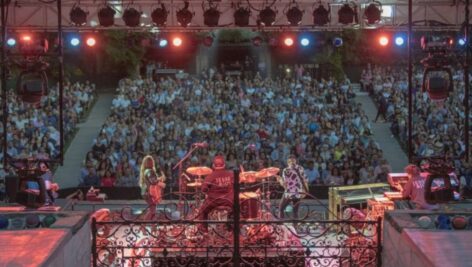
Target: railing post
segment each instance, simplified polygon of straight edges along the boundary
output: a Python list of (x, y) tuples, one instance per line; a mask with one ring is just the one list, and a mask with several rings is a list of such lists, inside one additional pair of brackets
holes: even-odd
[(96, 218), (93, 218), (92, 221), (92, 266), (95, 267), (97, 266), (97, 261), (98, 259), (96, 239), (97, 231), (96, 222)]
[(240, 192), (239, 187), (239, 171), (235, 171), (234, 174), (234, 183), (233, 188), (234, 194), (233, 201), (233, 211), (234, 209), (233, 216), (234, 221), (233, 238), (233, 266), (235, 267), (239, 267), (240, 265), (240, 242), (239, 238), (240, 234), (240, 213), (239, 192)]
[(376, 251), (377, 257), (377, 266), (380, 267), (382, 264), (382, 239), (381, 241), (382, 233), (382, 218), (379, 216), (377, 219), (377, 228), (376, 226), (377, 234), (377, 253)]

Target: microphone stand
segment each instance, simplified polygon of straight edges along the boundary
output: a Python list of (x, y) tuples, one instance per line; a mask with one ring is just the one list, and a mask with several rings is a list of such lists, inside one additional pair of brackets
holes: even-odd
[[(178, 210), (182, 212), (183, 212), (183, 194), (185, 190), (184, 189), (182, 176), (183, 170), (183, 164), (193, 153), (193, 152), (199, 148), (198, 146), (192, 144), (190, 149), (179, 162), (178, 161), (172, 169), (173, 170), (178, 169), (179, 195)], [(172, 186), (171, 188), (171, 196), (172, 194)]]

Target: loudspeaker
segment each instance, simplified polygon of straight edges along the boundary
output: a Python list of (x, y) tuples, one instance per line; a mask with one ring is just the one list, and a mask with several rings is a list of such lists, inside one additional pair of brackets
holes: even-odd
[(16, 202), (16, 197), (18, 190), (19, 185), (19, 181), (18, 176), (14, 176), (10, 175), (5, 177), (5, 185), (6, 195), (6, 199), (8, 203), (12, 203)]

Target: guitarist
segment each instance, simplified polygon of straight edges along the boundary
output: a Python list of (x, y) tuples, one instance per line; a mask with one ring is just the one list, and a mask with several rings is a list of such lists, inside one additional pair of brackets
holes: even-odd
[(154, 159), (149, 155), (143, 158), (140, 170), (140, 175), (139, 184), (141, 188), (141, 193), (143, 197), (146, 201), (148, 205), (148, 213), (146, 217), (148, 219), (153, 219), (155, 215), (157, 206), (162, 199), (162, 192), (166, 185), (165, 182), (165, 175), (161, 172), (159, 177), (157, 174)]
[(279, 217), (284, 220), (285, 216), (285, 210), (288, 204), (292, 203), (293, 207), (294, 218), (298, 218), (298, 212), (300, 201), (308, 192), (308, 185), (307, 178), (305, 175), (303, 167), (297, 164), (297, 160), (294, 155), (290, 155), (287, 161), (287, 167), (283, 170), (282, 175), (279, 179), (279, 183), (284, 187), (284, 193), (281, 199), (279, 206)]

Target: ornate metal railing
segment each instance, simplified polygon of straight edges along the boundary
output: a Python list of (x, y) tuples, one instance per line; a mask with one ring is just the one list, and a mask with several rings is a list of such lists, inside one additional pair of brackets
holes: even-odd
[(381, 220), (356, 220), (352, 217), (338, 220), (324, 220), (325, 214), (301, 202), (299, 210), (299, 217), (283, 219), (279, 218), (278, 210), (272, 201), (255, 198), (249, 204), (242, 200), (236, 201), (233, 209), (218, 208), (210, 214), (209, 220), (200, 220), (199, 200), (168, 202), (164, 205), (160, 205), (157, 213), (150, 218), (147, 211), (134, 211), (130, 208), (125, 208), (119, 212), (111, 213), (101, 219), (92, 221), (93, 246), (92, 250), (93, 266), (267, 266), (381, 266)]

